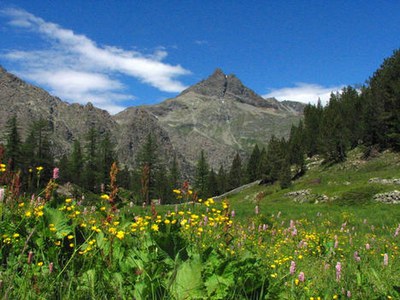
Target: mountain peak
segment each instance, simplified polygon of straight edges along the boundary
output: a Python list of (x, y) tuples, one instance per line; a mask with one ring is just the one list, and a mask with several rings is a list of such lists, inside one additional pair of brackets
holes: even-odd
[(216, 68), (212, 75), (209, 77), (219, 77), (221, 76), (226, 77), (226, 75), (221, 68)]
[(203, 80), (182, 92), (181, 96), (190, 92), (204, 96), (221, 99), (228, 99), (260, 107), (265, 107), (277, 109), (278, 108), (276, 103), (263, 98), (247, 87), (233, 74), (226, 75), (221, 68), (216, 68), (214, 72), (206, 79)]

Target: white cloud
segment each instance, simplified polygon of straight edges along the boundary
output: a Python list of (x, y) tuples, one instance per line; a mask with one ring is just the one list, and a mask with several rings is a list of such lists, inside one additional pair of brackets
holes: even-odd
[[(75, 33), (71, 30), (62, 28), (56, 24), (48, 22), (21, 9), (8, 8), (0, 11), (4, 15), (11, 18), (9, 25), (27, 30), (36, 33), (49, 42), (49, 48), (44, 50), (12, 50), (5, 53), (4, 57), (19, 63), (20, 67), (19, 74), (51, 89), (52, 93), (67, 100), (86, 104), (88, 96), (94, 104), (102, 108), (113, 107), (113, 112), (122, 107), (116, 104), (122, 100), (133, 99), (134, 96), (123, 93), (125, 86), (116, 79), (117, 73), (135, 78), (141, 82), (152, 86), (162, 91), (169, 92), (179, 92), (187, 87), (175, 78), (191, 73), (179, 65), (172, 65), (162, 62), (167, 56), (167, 52), (163, 49), (157, 49), (153, 54), (145, 55), (135, 51), (129, 51), (113, 46), (100, 46), (85, 36)], [(108, 101), (105, 96), (110, 97)]]
[(345, 86), (339, 86), (325, 87), (317, 84), (303, 83), (296, 83), (294, 87), (288, 87), (277, 89), (270, 89), (270, 93), (263, 95), (264, 98), (269, 98), (273, 97), (280, 101), (287, 100), (291, 100), (306, 103), (316, 104), (319, 98), (324, 106), (329, 100), (330, 96), (332, 92), (335, 93), (341, 90)]
[(194, 43), (198, 45), (207, 45), (208, 43), (208, 41), (206, 40), (195, 40)]

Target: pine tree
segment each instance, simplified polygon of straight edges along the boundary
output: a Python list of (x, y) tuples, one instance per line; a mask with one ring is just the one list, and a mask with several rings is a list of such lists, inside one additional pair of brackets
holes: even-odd
[(173, 197), (173, 193), (172, 191), (173, 189), (170, 181), (168, 180), (167, 171), (164, 165), (160, 163), (160, 165), (156, 172), (155, 177), (155, 181), (156, 183), (154, 195), (160, 202), (160, 204), (171, 203)]
[(207, 194), (207, 189), (208, 177), (209, 169), (207, 161), (204, 152), (204, 150), (201, 150), (200, 156), (196, 167), (196, 173), (194, 185), (195, 188), (198, 193), (199, 197), (202, 198), (206, 196)]
[(21, 146), (21, 141), (20, 136), (18, 131), (17, 120), (16, 116), (14, 115), (7, 121), (6, 128), (6, 138), (5, 151), (5, 161), (7, 162), (9, 170), (15, 171), (18, 165), (21, 167)]
[(317, 106), (311, 105), (312, 104), (307, 105), (304, 109), (304, 136), (305, 148), (306, 154), (310, 157), (318, 153), (318, 145), (319, 143), (318, 138), (320, 135), (320, 127), (323, 108), (319, 99)]
[(399, 151), (400, 149), (400, 49), (395, 51), (392, 56), (384, 60), (383, 64), (380, 67), (369, 80), (368, 95), (367, 93), (371, 107), (376, 106), (376, 123), (374, 124), (375, 128), (369, 128), (375, 131), (371, 135), (379, 144), (383, 148), (392, 148)]
[(171, 183), (172, 189), (176, 189), (180, 187), (181, 186), (180, 182), (181, 178), (181, 176), (178, 163), (177, 161), (176, 154), (174, 154), (172, 162), (169, 173), (169, 180)]
[(296, 173), (298, 176), (302, 175), (305, 171), (305, 153), (303, 125), (302, 120), (297, 127), (293, 125), (291, 129), (288, 144), (288, 159), (291, 165), (294, 165), (296, 168)]
[(71, 176), (70, 180), (74, 183), (80, 186), (81, 186), (83, 182), (82, 179), (82, 173), (84, 169), (84, 163), (81, 145), (78, 139), (73, 142), (72, 152), (68, 161), (68, 172)]
[(219, 195), (218, 183), (217, 176), (213, 169), (212, 168), (209, 172), (207, 180), (207, 196), (210, 197), (211, 197)]
[(258, 146), (257, 143), (254, 147), (248, 162), (247, 167), (247, 176), (248, 182), (252, 182), (256, 180), (261, 178), (260, 165), (260, 151)]
[(278, 180), (282, 168), (282, 164), (284, 159), (283, 150), (285, 145), (282, 145), (282, 141), (279, 140), (273, 135), (270, 140), (267, 148), (266, 157), (266, 169), (264, 173), (266, 177), (265, 180), (272, 183)]
[(229, 189), (233, 189), (238, 187), (241, 186), (242, 182), (242, 161), (240, 156), (238, 152), (233, 159), (229, 174), (229, 184), (228, 182)]
[(49, 137), (50, 133), (48, 123), (46, 120), (42, 119), (35, 121), (31, 124), (29, 129), (27, 138), (23, 144), (22, 149), (24, 160), (24, 165), (33, 171), (37, 167), (42, 167), (43, 169), (40, 174), (41, 182), (46, 183), (52, 177), (53, 161), (53, 156), (51, 152), (51, 149)]
[(291, 180), (292, 176), (291, 175), (291, 171), (290, 164), (288, 159), (284, 159), (281, 166), (281, 170), (280, 170), (278, 179), (281, 188), (284, 189), (288, 188), (291, 184)]
[(222, 194), (225, 193), (228, 189), (227, 175), (224, 169), (223, 165), (221, 165), (218, 172), (217, 178), (218, 190), (218, 194)]
[(83, 174), (83, 180), (85, 188), (91, 191), (96, 192), (100, 192), (99, 185), (100, 187), (99, 180), (99, 173), (98, 150), (98, 134), (97, 130), (93, 127), (91, 127), (88, 132), (86, 136), (86, 141), (84, 157), (85, 162)]
[(119, 184), (119, 186), (127, 190), (133, 189), (132, 188), (132, 175), (127, 166), (124, 166), (117, 175), (117, 180)]
[(319, 138), (320, 146), (320, 151), (324, 156), (327, 162), (341, 162), (345, 160), (348, 146), (348, 130), (345, 126), (343, 107), (340, 101), (340, 93), (332, 94), (329, 103), (325, 108), (323, 112), (320, 128), (320, 134)]
[[(145, 198), (144, 201), (150, 204), (150, 200), (157, 196), (155, 190), (156, 190), (157, 180), (156, 175), (160, 167), (161, 163), (159, 159), (158, 150), (158, 146), (154, 137), (151, 133), (147, 137), (146, 142), (144, 143), (139, 151), (137, 158), (137, 163), (139, 170), (141, 174), (142, 190), (142, 194)], [(148, 190), (143, 193), (146, 189)], [(163, 184), (162, 182), (158, 184)]]
[(108, 182), (110, 169), (113, 163), (116, 161), (113, 149), (113, 143), (111, 142), (109, 132), (105, 133), (100, 143), (99, 152), (99, 170), (100, 180), (103, 184), (104, 183)]

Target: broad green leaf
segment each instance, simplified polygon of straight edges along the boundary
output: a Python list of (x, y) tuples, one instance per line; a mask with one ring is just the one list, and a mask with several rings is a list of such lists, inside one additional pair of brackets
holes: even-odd
[(203, 298), (205, 295), (204, 287), (202, 279), (202, 264), (199, 256), (195, 256), (180, 264), (178, 267), (175, 279), (171, 287), (171, 291), (174, 296), (176, 300), (186, 299), (190, 299)]

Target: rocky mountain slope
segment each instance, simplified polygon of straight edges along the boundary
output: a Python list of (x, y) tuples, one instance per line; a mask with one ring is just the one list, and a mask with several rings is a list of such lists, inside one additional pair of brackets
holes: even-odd
[(0, 67), (0, 143), (4, 135), (5, 124), (12, 115), (16, 114), (22, 137), (26, 136), (29, 127), (32, 122), (41, 118), (47, 120), (52, 132), (53, 150), (56, 157), (70, 151), (72, 142), (76, 139), (84, 140), (85, 135), (92, 126), (101, 133), (110, 132), (120, 162), (130, 167), (134, 166), (137, 153), (150, 132), (154, 135), (160, 148), (160, 153), (167, 162), (176, 154), (185, 173), (192, 173), (201, 149), (204, 149), (211, 166), (217, 169), (220, 164), (229, 165), (236, 152), (248, 155), (255, 143), (265, 146), (272, 134), (280, 137), (288, 135), (291, 125), (300, 119), (304, 105), (291, 101), (280, 102), (275, 99), (264, 99), (243, 85), (240, 80), (233, 75), (225, 75), (219, 68), (208, 78), (189, 88), (176, 97), (155, 105), (129, 108), (113, 116), (89, 103), (85, 105), (69, 104), (39, 88), (26, 83)]
[(236, 152), (249, 153), (257, 142), (260, 146), (266, 145), (273, 134), (279, 137), (287, 137), (292, 124), (298, 122), (301, 117), (304, 105), (296, 102), (280, 102), (273, 98), (265, 99), (243, 85), (241, 81), (234, 75), (226, 75), (218, 68), (210, 77), (187, 89), (175, 98), (167, 100), (159, 104), (145, 107), (144, 108), (156, 116), (160, 124), (168, 133), (173, 144), (184, 154), (187, 159), (193, 163), (198, 159), (200, 149), (204, 150), (208, 157), (210, 163), (215, 169), (221, 164), (230, 163)]

